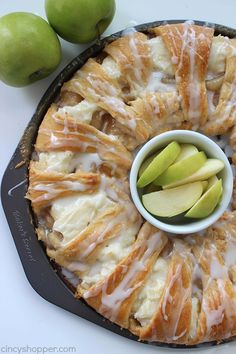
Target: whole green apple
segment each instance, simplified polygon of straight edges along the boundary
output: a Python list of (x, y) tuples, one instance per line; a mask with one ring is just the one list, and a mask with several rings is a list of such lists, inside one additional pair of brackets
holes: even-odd
[(45, 0), (45, 8), (47, 17), (50, 24), (59, 35), (66, 40), (73, 43), (87, 43), (99, 37), (99, 35), (103, 33), (111, 22), (115, 13), (115, 0)]
[(19, 87), (28, 85), (47, 76), (54, 71), (60, 62), (61, 58), (61, 47), (57, 35), (46, 21), (40, 17), (30, 13), (22, 12), (14, 12), (6, 15), (0, 18), (0, 80), (9, 85)]

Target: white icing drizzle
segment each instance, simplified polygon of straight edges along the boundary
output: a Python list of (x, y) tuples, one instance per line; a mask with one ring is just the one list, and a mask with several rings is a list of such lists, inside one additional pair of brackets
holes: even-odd
[(187, 22), (184, 26), (185, 26), (184, 32), (182, 37), (183, 39), (183, 44), (181, 49), (181, 53), (179, 65), (178, 69), (176, 73), (176, 79), (181, 79), (178, 76), (178, 70), (182, 69), (183, 61), (183, 55), (187, 47), (189, 50), (190, 69), (189, 86), (189, 110), (188, 114), (191, 121), (196, 121), (199, 117), (200, 93), (200, 87), (198, 75), (195, 69), (196, 44), (196, 35), (195, 30), (191, 27), (191, 23)]
[(37, 203), (46, 200), (52, 199), (53, 197), (57, 196), (58, 192), (60, 192), (66, 190), (70, 190), (78, 192), (83, 192), (87, 190), (91, 189), (91, 185), (89, 185), (83, 184), (77, 181), (60, 181), (62, 182), (40, 184), (40, 183), (35, 186), (31, 187), (32, 190), (43, 192), (44, 193), (40, 196), (34, 199), (34, 203)]
[[(104, 242), (104, 238), (108, 232), (112, 230), (116, 225), (121, 225), (119, 234), (124, 231), (124, 227), (125, 227), (128, 225), (123, 221), (128, 218), (127, 217), (126, 213), (123, 212), (114, 217), (113, 218), (113, 219), (109, 221), (106, 225), (104, 229), (96, 239), (95, 241), (88, 245), (81, 258), (82, 261), (89, 256), (98, 245)], [(118, 236), (116, 235), (115, 235), (116, 237)]]
[(151, 105), (154, 109), (154, 114), (159, 115), (160, 113), (160, 106), (157, 98), (155, 94), (153, 93), (152, 93), (150, 101)]
[[(214, 244), (211, 245), (211, 249), (209, 253), (207, 253), (207, 258), (209, 261), (209, 268), (210, 272), (209, 276), (204, 274), (205, 281), (203, 282), (204, 288), (203, 295), (209, 287), (213, 286), (213, 287), (217, 286), (217, 290), (211, 293), (212, 296), (220, 296), (220, 303), (218, 300), (214, 301), (209, 301), (209, 297), (203, 296), (202, 303), (202, 310), (205, 314), (206, 322), (206, 331), (205, 338), (207, 339), (211, 332), (212, 327), (220, 325), (224, 319), (228, 319), (224, 322), (227, 327), (224, 332), (224, 338), (231, 336), (231, 331), (233, 327), (232, 319), (236, 314), (236, 301), (226, 292), (227, 282), (230, 281), (228, 273), (230, 266), (236, 263), (236, 257), (234, 251), (236, 252), (235, 243), (232, 239), (231, 235), (227, 230), (225, 222), (218, 221), (215, 225), (216, 228), (224, 230), (225, 234), (226, 248), (225, 252), (220, 252), (224, 260), (224, 265), (220, 262), (216, 254), (217, 250)], [(214, 303), (217, 304), (219, 302), (218, 306), (212, 309), (208, 307)], [(204, 247), (202, 247), (202, 252), (204, 252)]]
[(75, 287), (77, 287), (79, 283), (79, 278), (76, 276), (71, 272), (67, 269), (63, 267), (61, 268), (61, 272), (71, 284)]
[(224, 309), (222, 305), (221, 305), (216, 309), (218, 310), (209, 310), (205, 303), (204, 298), (202, 304), (202, 309), (203, 309), (206, 315), (206, 319), (207, 333), (209, 333), (212, 327), (221, 324), (224, 317), (224, 312), (223, 314)]
[(221, 324), (225, 317), (227, 318), (227, 328), (224, 335), (224, 338), (231, 336), (231, 329), (233, 328), (232, 323), (232, 318), (236, 313), (236, 311), (235, 302), (233, 307), (233, 301), (229, 296), (225, 289), (225, 279), (218, 279), (216, 280), (218, 291), (219, 289), (220, 297), (220, 305), (215, 309), (209, 309), (208, 304), (207, 306), (207, 301), (204, 297), (202, 303), (202, 309), (204, 312), (206, 316), (206, 325), (207, 329), (205, 338), (206, 337), (207, 338), (213, 326), (216, 326)]
[(226, 250), (224, 254), (224, 258), (225, 264), (227, 267), (235, 266), (236, 264), (236, 240), (234, 241), (229, 240), (227, 244)]
[[(128, 110), (126, 104), (118, 97), (114, 97), (117, 95), (112, 95), (106, 96), (105, 94), (101, 93), (101, 95), (96, 93), (94, 89), (90, 88), (87, 89), (87, 90), (89, 94), (90, 94), (99, 101), (105, 102), (104, 103), (108, 106), (110, 106), (113, 111), (120, 114), (120, 123), (127, 126), (132, 129), (136, 128), (136, 120), (135, 116), (131, 114)], [(80, 82), (76, 82), (76, 85), (80, 86)]]
[[(227, 103), (225, 108), (224, 111), (223, 117), (220, 117), (216, 120), (220, 120), (223, 119), (223, 121), (230, 117), (231, 112), (235, 109), (236, 105), (236, 72), (234, 75), (234, 80), (231, 87), (232, 87), (232, 91), (230, 97), (230, 98)], [(224, 83), (223, 84), (224, 86)]]
[(107, 177), (106, 175), (102, 174), (101, 177), (100, 188), (103, 190), (105, 190), (108, 197), (109, 198), (113, 201), (123, 204), (124, 204), (124, 206), (129, 208), (129, 204), (127, 205), (120, 195), (120, 191), (121, 191), (128, 194), (129, 192), (127, 184), (123, 181), (114, 177)]
[(167, 337), (167, 340), (170, 341), (175, 341), (182, 337), (186, 334), (187, 330), (188, 329), (184, 329), (180, 334), (181, 335), (176, 335), (169, 337)]
[[(182, 271), (182, 264), (177, 264), (175, 271), (172, 275), (167, 288), (165, 290), (162, 302), (161, 308), (163, 317), (166, 322), (170, 319), (166, 313), (166, 309), (167, 303), (173, 304), (173, 298), (170, 294), (171, 289), (176, 282), (180, 283), (179, 284), (179, 290), (180, 294), (178, 294), (179, 298), (178, 303), (173, 312), (171, 312), (171, 319), (169, 325), (167, 340), (170, 341), (174, 341), (184, 336), (187, 331), (187, 327), (178, 335), (176, 335), (177, 330), (182, 312), (184, 307), (186, 303), (190, 298), (191, 294), (191, 286), (185, 288), (183, 285), (181, 273)], [(183, 243), (177, 240), (176, 239), (177, 243), (174, 247), (181, 256), (186, 259), (186, 265), (188, 265), (189, 259), (186, 258), (190, 255), (189, 250), (185, 247)], [(191, 265), (188, 266), (191, 267)]]
[(129, 42), (129, 46), (131, 51), (133, 55), (134, 61), (135, 61), (134, 64), (133, 68), (136, 79), (138, 83), (141, 83), (142, 81), (142, 71), (144, 67), (141, 56), (138, 50), (137, 43), (137, 41), (135, 37), (132, 32), (132, 34), (130, 36)]
[(220, 263), (217, 257), (213, 254), (211, 257), (210, 268), (210, 280), (215, 279), (222, 279), (226, 278), (228, 274), (228, 270), (225, 266)]
[(213, 101), (214, 97), (214, 93), (215, 94), (213, 91), (209, 91), (208, 89), (207, 93), (208, 105), (208, 115), (210, 116), (214, 113), (216, 108)]
[[(117, 88), (108, 82), (109, 81), (102, 80), (93, 73), (88, 73), (90, 74), (86, 75), (86, 79), (90, 84), (92, 87), (99, 91), (101, 91), (110, 96), (117, 96), (118, 92)], [(84, 75), (82, 74), (81, 76), (83, 77)]]
[(172, 276), (167, 288), (165, 291), (163, 300), (162, 305), (162, 313), (165, 321), (169, 320), (168, 319), (168, 317), (166, 314), (166, 308), (167, 302), (171, 303), (172, 301), (172, 296), (170, 295), (170, 291), (174, 284), (179, 278), (182, 268), (183, 267), (179, 264), (178, 264), (175, 271), (174, 275)]
[[(61, 131), (57, 130), (53, 132), (48, 129), (41, 128), (41, 132), (46, 135), (50, 136), (50, 148), (57, 148), (66, 146), (67, 147), (75, 147), (79, 148), (81, 152), (86, 152), (88, 147), (94, 147), (97, 151), (100, 158), (102, 158), (103, 153), (107, 151), (106, 145), (109, 145), (109, 152), (116, 154), (114, 155), (119, 155), (115, 146), (115, 142), (119, 140), (114, 136), (107, 135), (100, 131), (99, 133), (100, 137), (98, 137), (94, 134), (88, 132), (82, 134), (89, 139), (85, 141), (80, 140), (81, 133), (74, 131), (70, 131), (68, 135)], [(54, 133), (65, 134), (62, 136), (56, 137)], [(93, 156), (92, 159), (94, 158), (96, 163), (98, 162), (98, 159)], [(105, 144), (103, 140), (103, 136), (104, 137), (106, 144)], [(73, 164), (73, 159), (72, 162)]]

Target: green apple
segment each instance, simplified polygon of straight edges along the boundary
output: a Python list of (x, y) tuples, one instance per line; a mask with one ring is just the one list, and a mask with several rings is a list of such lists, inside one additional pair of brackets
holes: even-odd
[(191, 175), (201, 168), (204, 164), (206, 162), (207, 158), (204, 152), (198, 152), (196, 153), (177, 162), (176, 162), (172, 165), (156, 179), (155, 178), (154, 184), (159, 185), (163, 185), (170, 184), (185, 178)]
[(210, 186), (197, 202), (185, 215), (185, 217), (192, 218), (204, 218), (210, 215), (214, 210), (219, 202), (223, 190), (222, 185), (222, 181), (220, 180), (216, 180), (214, 181), (216, 182), (211, 185), (209, 182)]
[(181, 149), (180, 150), (180, 145), (176, 142), (174, 141), (169, 144), (156, 156), (155, 157), (141, 175), (137, 183), (138, 188), (142, 188), (144, 187), (153, 181), (167, 169), (175, 160), (179, 154)]
[(190, 176), (187, 177), (173, 183), (164, 185), (162, 186), (164, 190), (165, 189), (171, 188), (189, 183), (197, 181), (201, 181), (205, 180), (221, 171), (224, 167), (224, 163), (220, 160), (211, 158), (213, 159), (208, 159), (202, 167)]
[(180, 147), (181, 147), (181, 151), (179, 155), (175, 161), (175, 163), (179, 162), (179, 161), (183, 160), (188, 157), (197, 153), (198, 151), (198, 150), (194, 145), (190, 144), (181, 144)]
[(193, 206), (200, 197), (203, 191), (203, 187), (202, 182), (195, 182), (191, 183), (178, 187), (167, 190), (158, 191), (148, 194), (143, 195), (142, 200), (144, 207), (151, 213), (157, 216), (164, 217), (172, 217), (180, 214), (184, 212)]
[(59, 64), (61, 59), (61, 47), (57, 35), (46, 21), (40, 17), (30, 13), (22, 12), (14, 12), (0, 18), (0, 80), (9, 85), (19, 87), (28, 85), (47, 76), (54, 71)]
[(61, 37), (66, 40), (73, 43), (86, 43), (92, 41), (97, 38), (104, 32), (111, 22), (115, 13), (115, 0), (45, 0), (45, 8), (47, 17), (50, 24)]

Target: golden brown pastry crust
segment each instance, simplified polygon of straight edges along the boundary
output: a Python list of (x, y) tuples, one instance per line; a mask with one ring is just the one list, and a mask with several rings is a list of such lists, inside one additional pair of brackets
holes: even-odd
[(173, 67), (175, 71), (176, 82), (182, 99), (183, 112), (186, 120), (190, 120), (195, 126), (204, 125), (207, 119), (208, 112), (208, 108), (205, 81), (209, 55), (214, 30), (210, 28), (184, 23), (185, 24), (167, 25), (158, 27), (153, 29), (154, 33), (161, 35), (167, 47), (171, 54)]
[(176, 129), (182, 129), (186, 128), (183, 113), (180, 109), (180, 103), (177, 92), (161, 92), (163, 93), (148, 92), (141, 97), (130, 103), (139, 118), (144, 120), (148, 128), (150, 137), (154, 136), (159, 133), (169, 130)]
[(141, 90), (148, 82), (152, 67), (152, 63), (150, 53), (150, 49), (148, 45), (147, 38), (145, 34), (139, 32), (135, 32), (128, 36), (122, 37), (111, 43), (105, 47), (105, 52), (109, 54), (117, 63), (119, 67), (122, 74), (122, 79), (128, 82), (132, 91)]

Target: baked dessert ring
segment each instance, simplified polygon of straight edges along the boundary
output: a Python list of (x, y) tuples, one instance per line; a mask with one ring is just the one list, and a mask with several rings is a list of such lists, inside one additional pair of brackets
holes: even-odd
[(177, 344), (191, 345), (213, 341), (219, 342), (236, 334), (236, 230), (235, 191), (233, 197), (232, 209), (226, 212), (217, 222), (201, 234), (173, 237), (143, 221), (130, 198), (128, 176), (136, 149), (154, 136), (166, 130), (181, 129), (199, 130), (213, 137), (223, 134), (228, 136), (232, 150), (236, 153), (235, 111), (236, 103), (236, 43), (234, 39), (214, 35), (214, 29), (187, 22), (153, 28), (146, 34), (135, 31), (108, 44), (100, 55), (89, 59), (62, 88), (60, 95), (49, 109), (39, 129), (29, 169), (29, 186), (27, 195), (36, 217), (38, 238), (44, 242), (48, 256), (60, 266), (73, 273), (79, 281), (74, 296), (83, 299), (100, 314), (122, 327), (126, 328), (143, 340)]

